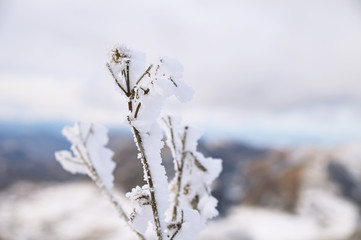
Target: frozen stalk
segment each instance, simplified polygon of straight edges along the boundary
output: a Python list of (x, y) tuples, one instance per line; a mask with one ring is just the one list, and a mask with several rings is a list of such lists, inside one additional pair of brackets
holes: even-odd
[(181, 128), (176, 120), (170, 117), (164, 118), (163, 124), (167, 137), (167, 145), (171, 148), (175, 164), (176, 176), (170, 184), (172, 193), (169, 192), (167, 179), (160, 152), (164, 145), (162, 141), (163, 133), (157, 121), (159, 117), (164, 101), (173, 94), (181, 101), (188, 101), (192, 96), (194, 91), (181, 80), (183, 69), (177, 61), (167, 57), (160, 58), (155, 62), (146, 64), (145, 55), (125, 47), (118, 47), (111, 50), (109, 61), (106, 65), (114, 81), (124, 98), (124, 103), (128, 110), (126, 119), (133, 133), (135, 142), (139, 152), (138, 157), (143, 165), (145, 185), (141, 187), (135, 187), (126, 196), (133, 204), (133, 210), (129, 216), (125, 213), (112, 193), (114, 164), (111, 160), (113, 153), (103, 146), (109, 141), (103, 127), (90, 128), (88, 124), (78, 124), (73, 129), (65, 128), (63, 133), (73, 143), (72, 148), (74, 155), (66, 151), (57, 152), (56, 156), (65, 169), (73, 173), (79, 173), (88, 174), (103, 191), (118, 210), (121, 216), (130, 226), (140, 239), (153, 238), (160, 240), (193, 239), (208, 219), (218, 214), (215, 208), (217, 201), (210, 195), (210, 185), (218, 175), (221, 169), (221, 160), (207, 159), (196, 150), (197, 142), (200, 136), (199, 131), (189, 127)]
[(178, 219), (179, 209), (190, 208), (198, 211), (200, 215), (201, 219), (204, 223), (218, 214), (216, 209), (217, 201), (211, 194), (211, 183), (217, 178), (221, 171), (222, 167), (221, 159), (205, 158), (201, 153), (197, 151), (197, 143), (202, 134), (201, 130), (187, 126), (182, 127), (180, 124), (180, 120), (174, 117), (168, 116), (162, 119), (163, 123), (163, 127), (167, 137), (167, 144), (171, 150), (173, 158), (175, 170), (175, 176), (170, 185), (172, 200), (172, 205), (171, 210), (172, 220), (175, 221)]
[[(77, 122), (73, 127), (66, 127), (63, 129), (63, 133), (72, 144), (71, 147), (73, 154), (68, 151), (59, 151), (55, 153), (55, 157), (61, 164), (64, 169), (74, 174), (74, 173), (87, 174), (95, 183), (98, 187), (113, 205), (121, 218), (128, 222), (129, 220), (125, 212), (112, 192), (114, 178), (113, 173), (115, 166), (114, 162), (111, 160), (113, 153), (109, 148), (104, 147), (108, 141), (107, 131), (104, 126), (97, 124)], [(145, 238), (129, 224), (127, 225), (137, 234), (140, 239), (144, 239)]]
[(122, 47), (112, 49), (110, 61), (106, 64), (115, 82), (125, 97), (128, 107), (128, 111), (127, 120), (133, 132), (136, 145), (137, 145), (144, 171), (144, 178), (149, 189), (150, 204), (153, 216), (153, 221), (157, 238), (161, 240), (166, 238), (164, 229), (166, 228), (165, 212), (169, 205), (167, 197), (169, 195), (167, 187), (167, 179), (160, 155), (160, 151), (163, 146), (161, 129), (156, 121), (158, 117), (164, 101), (171, 95), (175, 95), (181, 100), (187, 100), (191, 98), (193, 91), (180, 80), (182, 70), (181, 66), (174, 60), (167, 58), (161, 58), (155, 63), (150, 64), (146, 67), (144, 54)]

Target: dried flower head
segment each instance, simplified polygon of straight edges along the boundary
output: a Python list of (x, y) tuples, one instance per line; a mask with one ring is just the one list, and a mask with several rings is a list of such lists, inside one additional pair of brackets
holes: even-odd
[(121, 47), (116, 47), (112, 49), (111, 49), (110, 53), (111, 57), (111, 60), (109, 60), (113, 63), (117, 63), (116, 64), (120, 63), (124, 61), (129, 61), (131, 57), (129, 49), (123, 46), (119, 46)]

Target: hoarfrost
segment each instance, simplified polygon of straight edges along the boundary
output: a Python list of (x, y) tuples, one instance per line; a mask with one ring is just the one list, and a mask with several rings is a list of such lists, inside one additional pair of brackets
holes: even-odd
[(110, 191), (112, 190), (114, 178), (113, 173), (116, 164), (112, 160), (113, 152), (104, 146), (108, 143), (107, 131), (105, 127), (99, 124), (78, 122), (72, 127), (67, 126), (63, 130), (63, 135), (72, 143), (71, 147), (72, 153), (68, 151), (60, 151), (55, 153), (55, 157), (60, 163), (64, 169), (72, 173), (86, 174), (95, 181), (100, 181), (100, 184), (105, 186)]
[(201, 230), (205, 227), (205, 223), (203, 222), (199, 216), (199, 213), (195, 210), (189, 209), (185, 209), (183, 210), (184, 214), (184, 219), (182, 224), (181, 231), (180, 231), (175, 235), (174, 240), (185, 240), (183, 239), (191, 240), (195, 239)]
[(65, 127), (63, 133), (72, 144), (71, 149), (73, 153), (66, 151), (58, 151), (55, 156), (65, 169), (73, 173), (88, 174), (103, 191), (116, 208), (121, 216), (140, 239), (193, 239), (202, 228), (207, 220), (217, 215), (217, 200), (211, 196), (211, 184), (221, 171), (221, 160), (206, 158), (197, 151), (197, 143), (202, 134), (197, 128), (180, 128), (180, 121), (170, 117), (164, 121), (166, 126), (167, 144), (171, 148), (177, 174), (170, 184), (174, 188), (170, 194), (165, 168), (162, 164), (161, 150), (164, 146), (162, 130), (157, 120), (166, 99), (175, 95), (181, 102), (191, 100), (194, 91), (181, 80), (183, 73), (183, 68), (179, 62), (169, 57), (163, 57), (152, 63), (147, 63), (145, 54), (121, 46), (112, 49), (107, 67), (124, 98), (128, 111), (125, 117), (134, 135), (134, 139), (139, 151), (138, 157), (143, 165), (145, 185), (141, 187), (135, 187), (126, 196), (133, 204), (133, 209), (129, 218), (111, 192), (114, 178), (112, 173), (115, 165), (111, 160), (113, 152), (105, 147), (108, 141), (106, 129), (102, 125), (78, 122), (74, 127)]
[(181, 127), (179, 118), (172, 117), (168, 116), (168, 117), (163, 118), (163, 127), (166, 133), (167, 139), (166, 143), (171, 150), (174, 159), (174, 163), (176, 174), (169, 187), (172, 191), (171, 199), (173, 199), (172, 206), (173, 216), (177, 216), (179, 211), (177, 208), (185, 209), (190, 208), (198, 211), (203, 221), (204, 222), (218, 215), (218, 211), (216, 209), (217, 201), (211, 194), (211, 184), (218, 176), (222, 169), (222, 162), (220, 159), (206, 158), (201, 153), (197, 151), (197, 143), (202, 135), (202, 131), (196, 128), (185, 126), (187, 127)]
[(150, 190), (148, 185), (145, 185), (141, 187), (138, 186), (132, 189), (132, 191), (127, 193), (126, 196), (131, 202), (134, 209), (130, 216), (130, 221), (135, 229), (141, 233), (145, 235), (150, 219), (152, 219), (152, 210), (150, 206), (151, 204), (150, 194)]

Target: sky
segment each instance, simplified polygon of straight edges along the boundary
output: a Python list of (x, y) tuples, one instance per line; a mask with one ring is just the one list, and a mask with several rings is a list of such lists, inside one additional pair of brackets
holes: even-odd
[(186, 122), (198, 125), (208, 132), (225, 138), (230, 137), (262, 144), (325, 143), (358, 140), (361, 135), (361, 2), (354, 0), (307, 0), (303, 1), (269, 0), (182, 1), (144, 0), (125, 1), (121, 0), (61, 0), (0, 0), (0, 120), (15, 121), (73, 121), (78, 119), (119, 125), (126, 108), (105, 66), (109, 49), (118, 44), (124, 44), (153, 56), (170, 56), (179, 60), (184, 68), (184, 81), (195, 89), (193, 101), (183, 105), (172, 99), (166, 109), (183, 115)]

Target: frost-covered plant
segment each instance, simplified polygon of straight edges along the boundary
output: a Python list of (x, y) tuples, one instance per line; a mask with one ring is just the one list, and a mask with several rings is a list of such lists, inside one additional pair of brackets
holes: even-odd
[(207, 220), (219, 214), (216, 209), (217, 201), (211, 194), (211, 184), (221, 171), (221, 160), (206, 158), (197, 151), (197, 142), (201, 136), (201, 132), (193, 127), (181, 127), (179, 119), (169, 116), (163, 117), (161, 122), (167, 138), (166, 142), (171, 150), (174, 159), (175, 177), (169, 184), (165, 172), (160, 153), (164, 145), (162, 140), (163, 133), (158, 121), (162, 106), (167, 98), (174, 95), (181, 101), (189, 101), (194, 91), (181, 80), (183, 69), (177, 61), (164, 56), (153, 63), (146, 65), (145, 54), (123, 47), (118, 47), (111, 50), (110, 58), (107, 67), (113, 79), (121, 92), (128, 110), (126, 120), (133, 133), (135, 142), (139, 152), (138, 157), (143, 165), (145, 185), (135, 187), (125, 196), (132, 202), (133, 210), (129, 215), (125, 212), (112, 192), (115, 165), (112, 161), (113, 152), (104, 146), (108, 143), (107, 131), (102, 125), (77, 122), (74, 127), (65, 127), (63, 133), (72, 144), (71, 149), (73, 153), (66, 151), (60, 151), (55, 154), (57, 159), (62, 165), (64, 169), (73, 173), (87, 174), (104, 193), (116, 208), (120, 216), (137, 235), (141, 239), (173, 240), (178, 239), (193, 239), (205, 224)]
[(205, 158), (202, 153), (197, 151), (197, 143), (202, 135), (202, 131), (193, 127), (186, 126), (182, 128), (179, 119), (169, 116), (162, 119), (164, 123), (164, 129), (167, 139), (167, 144), (171, 150), (173, 158), (175, 170), (175, 177), (170, 183), (172, 203), (172, 219), (174, 222), (179, 214), (179, 209), (188, 208), (194, 209), (198, 211), (201, 217), (203, 222), (218, 215), (216, 208), (217, 200), (212, 196), (210, 187), (212, 183), (218, 176), (221, 170), (221, 160), (217, 160), (212, 158)]

